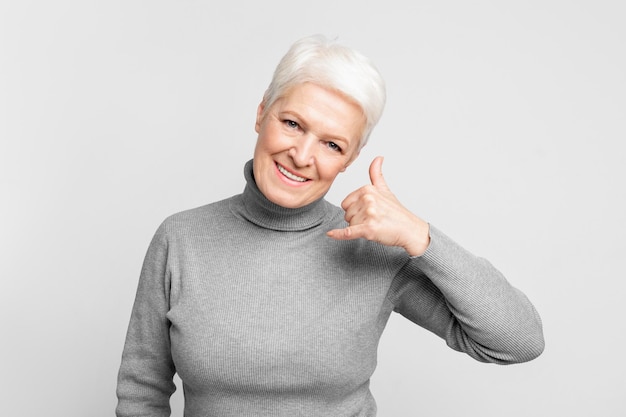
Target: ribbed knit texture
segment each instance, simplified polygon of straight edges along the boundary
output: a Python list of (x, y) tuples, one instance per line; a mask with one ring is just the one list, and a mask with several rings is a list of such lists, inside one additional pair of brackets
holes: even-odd
[(544, 349), (540, 319), (527, 298), (512, 286), (489, 263), (468, 253), (431, 225), (431, 245), (423, 256), (411, 259), (404, 251), (363, 240), (335, 241), (324, 235), (327, 230), (345, 226), (342, 210), (321, 199), (301, 209), (287, 209), (269, 202), (255, 186), (251, 160), (245, 168), (247, 184), (242, 195), (168, 217), (158, 229), (145, 257), (118, 378), (118, 416), (170, 416), (169, 399), (174, 389), (172, 377), (177, 371), (184, 384), (186, 417), (307, 416), (376, 416), (376, 406), (369, 390), (369, 379), (375, 368), (377, 344), (393, 309), (445, 339), (449, 346), (482, 361), (509, 363), (531, 360)]

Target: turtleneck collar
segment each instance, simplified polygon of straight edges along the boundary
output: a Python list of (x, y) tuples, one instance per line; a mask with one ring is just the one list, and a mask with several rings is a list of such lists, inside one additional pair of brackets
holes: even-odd
[(232, 207), (236, 212), (247, 220), (261, 227), (273, 230), (282, 231), (299, 231), (309, 229), (319, 225), (322, 223), (327, 213), (328, 203), (322, 198), (319, 199), (303, 207), (293, 209), (283, 207), (272, 202), (265, 197), (259, 189), (255, 181), (253, 173), (253, 159), (245, 163), (244, 174), (246, 181), (246, 185), (241, 196), (242, 205), (237, 207)]

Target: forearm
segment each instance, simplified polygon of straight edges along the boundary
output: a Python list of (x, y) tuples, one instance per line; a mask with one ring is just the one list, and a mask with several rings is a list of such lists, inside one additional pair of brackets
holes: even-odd
[(523, 362), (533, 359), (542, 352), (544, 344), (541, 321), (536, 310), (524, 294), (509, 284), (505, 277), (486, 260), (473, 255), (436, 229), (431, 227), (430, 231), (431, 239), (430, 245), (423, 255), (412, 260), (420, 271), (424, 273), (442, 295), (440, 316), (449, 311), (449, 317), (445, 329), (438, 329), (451, 347), (466, 352), (478, 360), (501, 363)]

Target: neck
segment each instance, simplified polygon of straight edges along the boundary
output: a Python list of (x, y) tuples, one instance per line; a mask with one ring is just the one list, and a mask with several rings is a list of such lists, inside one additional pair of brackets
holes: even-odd
[(296, 208), (286, 208), (276, 204), (267, 199), (259, 189), (256, 184), (253, 173), (253, 159), (245, 163), (244, 172), (246, 181), (246, 185), (242, 196), (243, 206), (239, 212), (245, 219), (261, 227), (273, 230), (284, 231), (296, 231), (309, 229), (321, 224), (326, 216), (328, 203), (322, 198), (302, 207)]

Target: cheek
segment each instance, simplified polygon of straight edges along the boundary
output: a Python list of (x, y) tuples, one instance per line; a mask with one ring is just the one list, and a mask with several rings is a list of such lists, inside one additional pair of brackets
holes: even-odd
[(344, 165), (342, 162), (338, 162), (334, 161), (333, 163), (325, 164), (319, 168), (318, 172), (321, 178), (328, 181), (333, 181), (340, 172), (342, 172)]
[(269, 126), (264, 126), (260, 131), (257, 141), (257, 147), (267, 152), (278, 152), (282, 150), (287, 145), (279, 129), (273, 128)]

